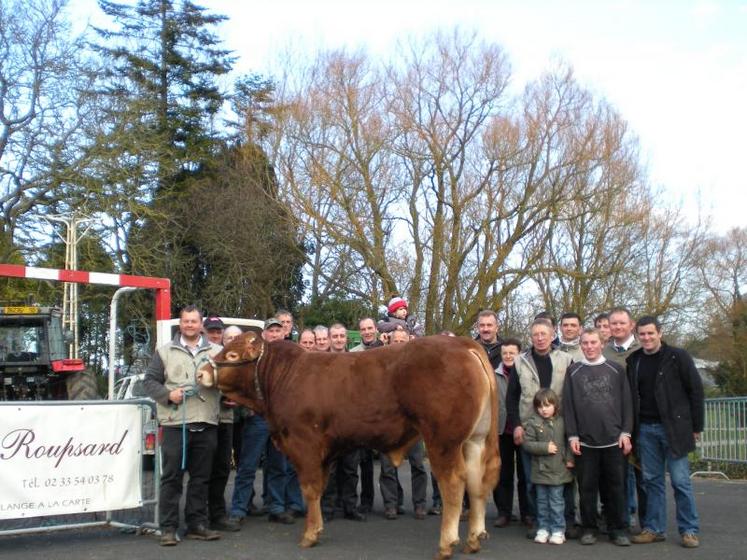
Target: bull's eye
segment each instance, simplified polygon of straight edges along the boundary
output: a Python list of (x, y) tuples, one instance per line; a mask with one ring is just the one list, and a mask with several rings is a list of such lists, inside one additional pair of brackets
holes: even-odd
[(228, 351), (226, 355), (227, 360), (232, 361), (237, 361), (240, 357), (238, 353), (234, 351)]

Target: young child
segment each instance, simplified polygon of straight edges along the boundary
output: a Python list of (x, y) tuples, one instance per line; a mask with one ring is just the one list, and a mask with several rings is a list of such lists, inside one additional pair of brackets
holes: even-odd
[(378, 332), (388, 334), (399, 326), (403, 327), (410, 335), (419, 336), (423, 336), (424, 332), (422, 326), (417, 323), (417, 318), (413, 315), (408, 315), (408, 304), (402, 297), (393, 297), (389, 302), (387, 309), (387, 315), (386, 319), (379, 321), (377, 325)]
[(559, 399), (555, 392), (550, 389), (541, 389), (534, 396), (533, 403), (535, 414), (524, 424), (525, 436), (524, 447), (532, 456), (531, 481), (536, 487), (537, 533), (534, 540), (538, 543), (562, 544), (565, 540), (564, 493), (564, 485), (572, 480), (573, 476), (569, 469), (574, 465), (565, 443), (565, 431), (563, 419), (559, 414)]

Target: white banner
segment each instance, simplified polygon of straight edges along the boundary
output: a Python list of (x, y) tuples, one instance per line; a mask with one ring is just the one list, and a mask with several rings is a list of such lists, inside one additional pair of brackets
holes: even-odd
[(0, 407), (0, 519), (26, 518), (51, 515), (115, 510), (141, 506), (142, 501), (141, 464), (142, 413), (138, 405), (130, 403), (87, 405), (68, 403), (51, 405), (18, 402)]

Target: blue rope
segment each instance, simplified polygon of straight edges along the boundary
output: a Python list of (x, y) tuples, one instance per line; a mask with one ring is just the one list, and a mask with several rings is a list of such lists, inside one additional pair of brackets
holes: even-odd
[(182, 387), (183, 391), (183, 399), (181, 404), (182, 408), (182, 454), (181, 469), (186, 470), (187, 450), (187, 441), (186, 402), (187, 397), (199, 396), (197, 389), (194, 385)]
[[(187, 433), (186, 410), (186, 399), (190, 397), (196, 396), (204, 402), (205, 400), (199, 393), (196, 385), (185, 385), (181, 387), (183, 390), (183, 399), (181, 404), (182, 408), (182, 456), (181, 469), (186, 470), (187, 450)], [(201, 365), (209, 360), (209, 356), (204, 355), (194, 364), (195, 370), (195, 377), (197, 371)]]

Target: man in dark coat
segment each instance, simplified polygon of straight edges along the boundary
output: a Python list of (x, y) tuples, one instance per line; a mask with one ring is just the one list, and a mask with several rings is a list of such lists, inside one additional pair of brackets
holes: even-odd
[(665, 470), (669, 471), (676, 504), (676, 519), (684, 548), (699, 547), (699, 520), (690, 478), (688, 453), (694, 450), (704, 425), (704, 394), (700, 376), (691, 357), (685, 350), (668, 345), (662, 341), (661, 325), (655, 317), (646, 316), (639, 319), (635, 328), (642, 348), (631, 355), (627, 361), (637, 416), (637, 445), (643, 473), (643, 484), (647, 499), (646, 514), (642, 523), (642, 532), (631, 539), (636, 544), (647, 544), (664, 540), (667, 520), (666, 509)]

